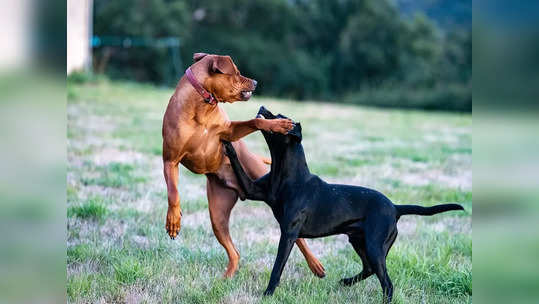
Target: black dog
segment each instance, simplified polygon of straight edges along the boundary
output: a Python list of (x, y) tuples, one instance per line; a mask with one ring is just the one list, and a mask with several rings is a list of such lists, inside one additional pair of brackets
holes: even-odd
[[(272, 209), (274, 215), (280, 225), (281, 233), (278, 252), (269, 283), (264, 295), (271, 295), (279, 282), (281, 274), (296, 239), (321, 237), (339, 234), (349, 235), (349, 241), (362, 260), (363, 270), (355, 276), (340, 280), (343, 285), (352, 285), (376, 273), (382, 287), (386, 301), (391, 302), (393, 287), (386, 269), (386, 256), (397, 235), (397, 222), (400, 216), (409, 214), (430, 215), (452, 210), (464, 210), (459, 204), (446, 204), (427, 207), (412, 205), (394, 205), (388, 198), (378, 191), (362, 187), (327, 183), (309, 172), (301, 142), (302, 138), (300, 123), (296, 123), (293, 129), (286, 135), (262, 131), (270, 150), (272, 160), (271, 172), (253, 182), (244, 171), (230, 142), (224, 143), (227, 156), (229, 157), (234, 171), (248, 199), (265, 201)], [(276, 116), (262, 106), (256, 116), (267, 119), (286, 118), (280, 114)]]

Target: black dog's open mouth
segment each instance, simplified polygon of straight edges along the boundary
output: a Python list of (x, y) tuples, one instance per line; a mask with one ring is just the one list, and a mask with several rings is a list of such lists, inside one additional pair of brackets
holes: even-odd
[(242, 99), (244, 100), (248, 100), (252, 95), (252, 92), (254, 91), (242, 91), (241, 94)]

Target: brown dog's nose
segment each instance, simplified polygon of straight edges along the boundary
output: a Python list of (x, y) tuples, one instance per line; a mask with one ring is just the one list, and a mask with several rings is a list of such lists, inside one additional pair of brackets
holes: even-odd
[(252, 80), (253, 85), (256, 89), (257, 83), (257, 81), (256, 80)]

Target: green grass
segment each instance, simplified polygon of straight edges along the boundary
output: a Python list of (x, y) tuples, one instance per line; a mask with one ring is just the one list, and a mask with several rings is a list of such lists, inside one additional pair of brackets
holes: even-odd
[(136, 258), (128, 256), (123, 258), (119, 261), (113, 265), (114, 271), (114, 279), (122, 284), (127, 285), (135, 283), (139, 279), (145, 277), (145, 270), (143, 266)]
[(130, 187), (136, 184), (145, 182), (147, 180), (144, 176), (139, 176), (133, 173), (134, 169), (134, 165), (113, 162), (106, 166), (96, 167), (95, 169), (99, 174), (97, 177), (85, 178), (81, 181), (85, 185), (96, 185), (115, 188)]
[(91, 218), (96, 219), (103, 219), (107, 214), (108, 210), (103, 204), (101, 199), (97, 198), (92, 198), (87, 201), (81, 205), (77, 206), (69, 206), (67, 210), (67, 217), (77, 217), (83, 219), (87, 219)]
[[(68, 82), (68, 177), (67, 194), (68, 220), (67, 261), (68, 267), (67, 290), (69, 303), (122, 302), (212, 303), (381, 303), (381, 289), (375, 276), (351, 287), (342, 287), (337, 283), (339, 279), (356, 274), (361, 270), (361, 261), (343, 236), (337, 236), (307, 241), (326, 268), (327, 278), (317, 279), (311, 273), (298, 249), (293, 250), (275, 295), (267, 298), (260, 297), (267, 284), (277, 249), (279, 229), (270, 209), (261, 202), (238, 202), (232, 213), (230, 227), (232, 237), (241, 254), (240, 269), (233, 279), (225, 280), (221, 278), (227, 262), (226, 254), (213, 235), (207, 208), (205, 177), (180, 168), (179, 186), (183, 213), (182, 229), (177, 240), (170, 240), (164, 230), (167, 202), (161, 159), (161, 119), (173, 90), (129, 83), (100, 80), (89, 83)], [(408, 216), (399, 221), (399, 235), (387, 258), (388, 270), (395, 287), (394, 303), (470, 303), (472, 299), (472, 256), (471, 225), (472, 203), (471, 172), (471, 115), (450, 113), (407, 111), (258, 98), (251, 101), (222, 106), (233, 120), (251, 119), (262, 104), (274, 112), (284, 114), (302, 123), (304, 145), (310, 170), (331, 182), (361, 185), (380, 190), (396, 203), (430, 205), (446, 202), (461, 202), (467, 211), (447, 213), (431, 217)], [(245, 139), (250, 151), (269, 156), (266, 145), (261, 135), (254, 133)]]

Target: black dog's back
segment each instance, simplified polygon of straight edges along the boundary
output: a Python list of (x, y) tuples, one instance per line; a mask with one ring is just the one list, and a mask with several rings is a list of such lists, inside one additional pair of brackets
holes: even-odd
[[(419, 205), (399, 205), (393, 204), (391, 200), (382, 193), (376, 190), (360, 186), (347, 185), (343, 184), (330, 184), (325, 182), (316, 176), (321, 182), (316, 185), (323, 189), (316, 192), (320, 196), (319, 200), (320, 206), (324, 211), (331, 211), (324, 208), (326, 206), (338, 208), (341, 204), (344, 212), (350, 214), (354, 214), (354, 217), (366, 215), (371, 212), (375, 214), (382, 214), (386, 216), (394, 217), (398, 220), (402, 215), (413, 215), (430, 216), (448, 211), (465, 210), (460, 204), (440, 204), (428, 207), (424, 207)], [(330, 202), (330, 204), (321, 204), (324, 202)], [(336, 210), (331, 210), (332, 213)]]
[[(378, 191), (364, 187), (340, 184), (330, 184), (323, 181), (317, 176), (311, 180), (320, 180), (320, 182), (308, 186), (308, 191), (305, 192), (305, 199), (309, 204), (309, 218), (306, 224), (313, 230), (309, 237), (317, 237), (346, 232), (346, 223), (353, 223), (364, 219), (369, 216), (373, 216), (381, 214), (395, 218), (397, 214), (395, 207), (387, 197)], [(317, 235), (315, 231), (323, 231), (322, 235)], [(321, 229), (320, 226), (325, 226), (325, 229)], [(320, 225), (321, 221), (325, 225)]]

